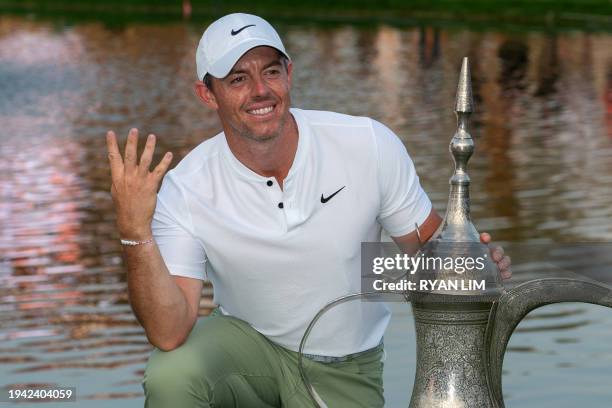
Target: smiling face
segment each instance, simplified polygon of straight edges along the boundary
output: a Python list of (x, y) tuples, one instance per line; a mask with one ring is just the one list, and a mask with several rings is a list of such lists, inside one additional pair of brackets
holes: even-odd
[(212, 79), (212, 89), (208, 89), (205, 85), (198, 85), (198, 93), (206, 104), (217, 111), (225, 132), (229, 137), (239, 137), (257, 141), (264, 141), (276, 138), (283, 132), (291, 116), (289, 112), (291, 75), (292, 67), (290, 61), (285, 65), (281, 59), (280, 53), (276, 49), (266, 46), (260, 46), (250, 50), (241, 57), (227, 76), (222, 79)]

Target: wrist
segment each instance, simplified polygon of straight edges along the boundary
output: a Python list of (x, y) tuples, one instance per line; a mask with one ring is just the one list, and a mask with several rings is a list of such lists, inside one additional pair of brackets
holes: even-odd
[(151, 239), (153, 235), (151, 230), (149, 227), (148, 229), (119, 231), (119, 238), (123, 240), (139, 241), (143, 241)]
[(152, 244), (154, 241), (153, 237), (149, 238), (150, 239), (139, 241), (135, 240), (131, 240), (121, 239), (120, 241), (123, 246), (136, 246), (141, 245)]

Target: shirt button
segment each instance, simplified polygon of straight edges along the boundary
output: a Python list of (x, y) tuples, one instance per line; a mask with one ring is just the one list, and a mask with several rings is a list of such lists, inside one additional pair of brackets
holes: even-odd
[(267, 184), (268, 186), (272, 186), (273, 185), (273, 181), (269, 180), (268, 179)]
[(282, 202), (281, 201), (278, 205), (279, 208), (282, 209), (283, 209), (284, 206)]

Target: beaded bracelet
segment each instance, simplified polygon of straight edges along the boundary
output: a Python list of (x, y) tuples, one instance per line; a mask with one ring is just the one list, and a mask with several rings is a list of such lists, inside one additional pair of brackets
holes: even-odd
[(142, 241), (130, 240), (124, 239), (120, 239), (121, 244), (125, 246), (135, 246), (139, 245), (146, 244), (153, 242), (153, 237), (150, 238), (150, 239)]

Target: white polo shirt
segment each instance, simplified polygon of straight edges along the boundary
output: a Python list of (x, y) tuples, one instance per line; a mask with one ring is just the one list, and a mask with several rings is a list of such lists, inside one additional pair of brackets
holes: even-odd
[[(231, 153), (223, 132), (201, 143), (165, 176), (159, 193), (152, 227), (155, 240), (171, 274), (198, 279), (210, 279), (214, 289), (214, 302), (219, 304), (222, 312), (242, 319), (273, 341), (296, 352), (306, 327), (319, 309), (332, 300), (344, 295), (361, 291), (360, 256), (361, 242), (380, 242), (381, 225), (392, 236), (401, 236), (411, 232), (426, 219), (431, 209), (431, 202), (420, 186), (413, 164), (402, 143), (392, 131), (373, 119), (328, 112), (290, 109), (298, 125), (299, 138), (296, 156), (281, 190), (275, 179), (258, 175), (244, 165)], [(309, 354), (341, 356), (369, 349), (379, 344), (390, 319), (390, 311), (384, 303), (355, 300), (334, 307), (321, 318), (310, 335), (304, 351)]]

